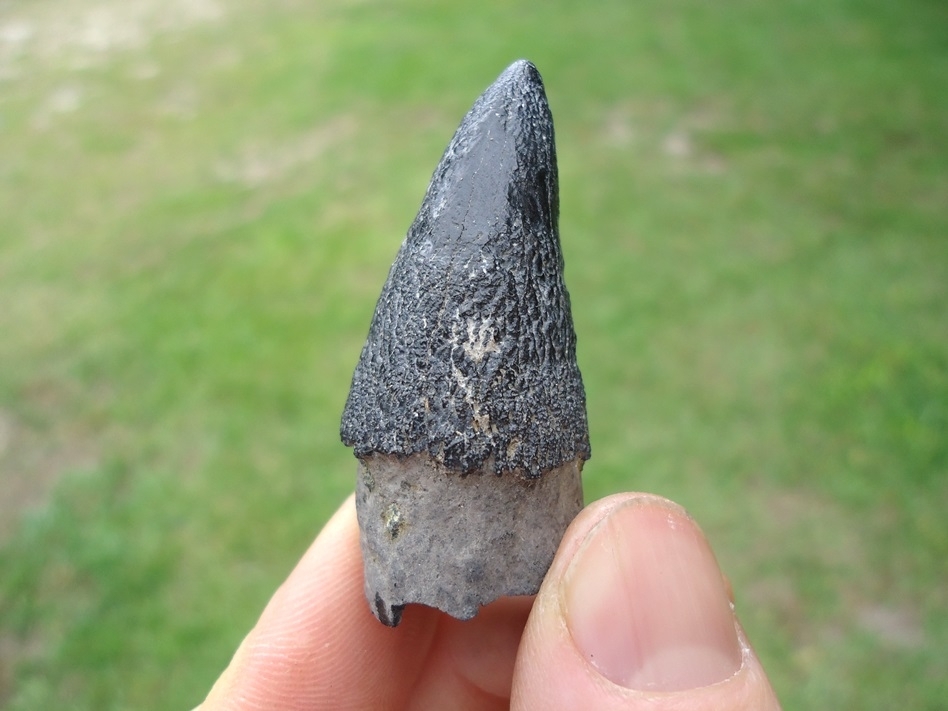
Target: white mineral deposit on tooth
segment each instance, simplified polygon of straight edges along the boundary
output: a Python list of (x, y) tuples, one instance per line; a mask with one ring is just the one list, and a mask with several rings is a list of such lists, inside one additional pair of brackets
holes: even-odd
[(576, 361), (576, 344), (558, 234), (558, 181), (552, 119), (540, 75), (532, 64), (521, 59), (510, 66), (477, 100), (460, 125), (434, 173), (422, 205), (398, 253), (382, 291), (354, 376), (343, 416), (341, 435), (360, 460), (356, 495), (367, 599), (379, 621), (395, 627), (407, 603), (427, 604), (462, 620), (475, 616), (480, 607), (502, 596), (536, 594), (568, 524), (582, 508), (581, 468), (590, 454), (584, 390)]

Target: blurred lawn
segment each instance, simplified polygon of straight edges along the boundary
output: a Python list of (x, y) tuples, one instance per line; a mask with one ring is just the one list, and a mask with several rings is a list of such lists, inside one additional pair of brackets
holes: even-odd
[(586, 470), (587, 500), (628, 488), (660, 492), (685, 504), (705, 527), (737, 592), (737, 606), (787, 708), (944, 709), (948, 647), (948, 50), (948, 5), (930, 0), (643, 1), (460, 4), (222, 0), (9, 0), (0, 4), (0, 707), (11, 710), (189, 708), (201, 699), (279, 582), (354, 483), (354, 459), (338, 440), (338, 419), (379, 288), (443, 149), (470, 103), (513, 58), (530, 57), (543, 72), (556, 123), (560, 160), (563, 245), (587, 391), (594, 454)]

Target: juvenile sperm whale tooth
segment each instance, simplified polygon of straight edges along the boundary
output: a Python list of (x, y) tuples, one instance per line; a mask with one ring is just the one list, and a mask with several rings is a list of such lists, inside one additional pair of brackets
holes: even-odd
[(360, 461), (356, 492), (367, 597), (378, 620), (395, 627), (407, 603), (430, 605), (460, 619), (472, 618), (481, 606), (501, 596), (536, 593), (568, 524), (582, 507), (581, 469), (590, 452), (583, 385), (576, 361), (576, 343), (558, 233), (558, 181), (553, 124), (541, 77), (533, 64), (522, 59), (509, 66), (477, 100), (462, 121), (435, 170), (420, 209), (396, 257), (380, 295), (343, 414), (341, 436)]

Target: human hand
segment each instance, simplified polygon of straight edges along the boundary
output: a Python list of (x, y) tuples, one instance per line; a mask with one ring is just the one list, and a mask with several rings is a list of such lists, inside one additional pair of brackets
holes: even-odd
[(337, 709), (579, 709), (671, 711), (768, 710), (780, 708), (769, 681), (734, 614), (728, 586), (698, 525), (679, 507), (666, 499), (644, 494), (618, 494), (588, 505), (569, 527), (537, 597), (506, 597), (482, 608), (474, 619), (462, 622), (426, 606), (408, 605), (398, 629), (385, 628), (372, 615), (363, 596), (362, 564), (353, 497), (342, 505), (271, 601), (198, 711)]

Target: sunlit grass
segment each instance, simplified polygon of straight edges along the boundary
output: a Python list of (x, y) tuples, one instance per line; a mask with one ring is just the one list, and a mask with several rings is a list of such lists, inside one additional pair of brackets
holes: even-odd
[(587, 499), (634, 488), (659, 492), (687, 505), (706, 529), (736, 590), (738, 608), (787, 708), (936, 708), (944, 703), (948, 538), (943, 522), (948, 496), (948, 119), (946, 10), (934, 3), (640, 2), (451, 5), (281, 2), (95, 4), (12, 1), (0, 7), (0, 628), (0, 704), (5, 708), (189, 708), (201, 698), (267, 599), (353, 484), (354, 460), (338, 440), (338, 419), (378, 291), (442, 150), (472, 99), (514, 58), (529, 57), (543, 73), (556, 121), (562, 193), (561, 231), (589, 406), (593, 456), (586, 469)]

